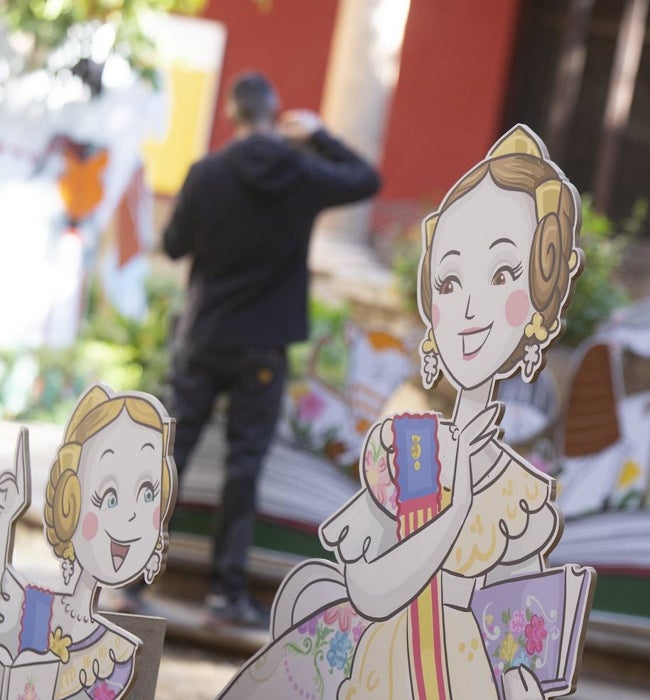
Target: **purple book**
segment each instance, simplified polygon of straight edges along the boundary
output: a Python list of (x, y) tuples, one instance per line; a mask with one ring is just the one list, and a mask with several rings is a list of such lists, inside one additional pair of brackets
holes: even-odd
[(586, 627), (595, 575), (593, 569), (569, 565), (563, 567), (503, 581), (475, 590), (472, 600), (472, 610), (481, 631), (485, 647), (492, 666), (501, 700), (503, 696), (501, 677), (508, 669), (523, 665), (529, 668), (539, 680), (545, 694), (562, 695), (574, 688), (577, 667), (582, 653), (583, 631)]

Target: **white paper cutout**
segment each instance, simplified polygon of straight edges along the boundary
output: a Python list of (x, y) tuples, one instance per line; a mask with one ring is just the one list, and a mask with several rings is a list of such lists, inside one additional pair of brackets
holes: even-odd
[(50, 470), (45, 499), (45, 535), (62, 568), (66, 585), (57, 593), (25, 579), (11, 564), (13, 533), (16, 522), (29, 505), (31, 497), (28, 434), (24, 427), (19, 433), (14, 467), (0, 474), (0, 543), (3, 547), (0, 610), (0, 669), (2, 673), (1, 700), (61, 700), (88, 697), (98, 700), (117, 700), (124, 697), (134, 674), (135, 656), (141, 640), (110, 623), (95, 611), (100, 587), (122, 587), (143, 574), (149, 584), (163, 566), (167, 545), (167, 525), (176, 497), (176, 470), (172, 455), (174, 424), (158, 400), (149, 395), (136, 392), (115, 394), (103, 385), (94, 385), (80, 398), (65, 429), (64, 438)]
[(377, 329), (365, 329), (353, 322), (347, 322), (345, 330), (345, 341), (348, 359), (344, 386), (340, 391), (321, 377), (318, 370), (318, 355), (322, 347), (333, 340), (326, 336), (317, 342), (309, 362), (308, 375), (304, 381), (294, 384), (289, 393), (289, 403), (280, 428), (280, 435), (326, 457), (333, 464), (346, 467), (356, 462), (368, 429), (379, 416), (384, 405), (394, 390), (414, 371), (408, 350), (400, 340), (390, 333)]
[(499, 438), (500, 405), (494, 402), (495, 381), (518, 372), (530, 382), (543, 365), (543, 352), (561, 331), (562, 314), (582, 259), (577, 243), (581, 208), (577, 192), (549, 159), (542, 141), (526, 127), (517, 125), (497, 142), (486, 158), (453, 186), (437, 211), (424, 221), (418, 298), (426, 332), (420, 349), (424, 387), (433, 384), (433, 361), (459, 391), (452, 421), (434, 413), (395, 415), (375, 424), (368, 433), (360, 461), (362, 489), (319, 528), (321, 543), (336, 555), (336, 563), (314, 560), (299, 565), (286, 579), (275, 598), (271, 628), (273, 641), (243, 667), (219, 697), (225, 700), (284, 699), (363, 700), (522, 700), (562, 696), (573, 691), (595, 579), (594, 570), (570, 566), (549, 570), (545, 559), (560, 535), (561, 521), (553, 502), (554, 480), (535, 469)]

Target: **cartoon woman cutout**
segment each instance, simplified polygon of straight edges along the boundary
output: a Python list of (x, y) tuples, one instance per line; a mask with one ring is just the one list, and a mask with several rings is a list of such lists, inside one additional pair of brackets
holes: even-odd
[[(493, 402), (496, 381), (519, 371), (530, 382), (543, 365), (543, 352), (562, 329), (562, 313), (582, 261), (577, 242), (581, 211), (577, 192), (549, 157), (540, 138), (519, 124), (497, 142), (486, 157), (453, 186), (437, 211), (423, 221), (424, 242), (419, 281), (419, 309), (427, 329), (421, 348), (423, 384), (431, 389), (441, 369), (458, 390), (451, 422), (434, 414), (393, 416), (371, 428), (360, 463), (363, 489), (319, 528), (322, 544), (335, 553), (338, 564), (312, 560), (297, 567), (284, 582), (273, 605), (272, 642), (239, 672), (220, 697), (235, 700), (254, 698), (473, 700), (547, 698), (549, 691), (536, 676), (539, 659), (518, 662), (516, 633), (509, 633), (497, 653), (503, 662), (496, 664), (488, 651), (490, 628), (485, 631), (472, 611), (472, 601), (496, 582), (541, 576), (546, 569), (545, 557), (559, 537), (560, 521), (552, 502), (554, 481), (529, 465), (498, 437), (499, 405)], [(528, 614), (517, 633), (532, 656), (542, 648), (547, 634), (540, 617)], [(571, 668), (568, 683), (554, 694), (571, 692)]]
[[(161, 569), (167, 542), (166, 521), (171, 512), (176, 493), (176, 471), (172, 455), (173, 423), (160, 403), (149, 395), (137, 393), (113, 393), (106, 387), (96, 384), (79, 400), (66, 427), (63, 442), (51, 467), (46, 489), (44, 518), (47, 541), (62, 564), (64, 580), (70, 592), (56, 593), (25, 582), (8, 564), (2, 575), (0, 642), (14, 657), (26, 649), (60, 661), (53, 698), (80, 700), (123, 697), (133, 675), (135, 653), (141, 641), (94, 613), (100, 587), (121, 587), (142, 575), (149, 584)], [(12, 521), (25, 509), (29, 496), (26, 435), (21, 433), (17, 455), (17, 474), (1, 477), (11, 495), (12, 507), (0, 516), (4, 547), (11, 536)]]

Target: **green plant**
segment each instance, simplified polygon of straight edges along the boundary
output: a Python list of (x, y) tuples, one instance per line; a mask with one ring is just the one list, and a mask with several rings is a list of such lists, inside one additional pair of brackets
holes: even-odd
[(96, 283), (92, 284), (86, 319), (78, 341), (68, 348), (57, 350), (44, 348), (28, 351), (4, 352), (0, 354), (0, 409), (4, 417), (28, 420), (65, 421), (82, 391), (91, 384), (98, 381), (104, 382), (116, 391), (141, 390), (163, 398), (170, 361), (169, 348), (170, 321), (180, 306), (181, 292), (177, 285), (168, 278), (152, 278), (148, 284), (147, 293), (149, 308), (144, 320), (136, 321), (122, 316), (102, 297)]
[[(319, 343), (318, 362), (318, 370), (319, 376), (332, 386), (342, 387), (345, 380), (347, 353), (344, 336), (345, 323), (349, 317), (349, 310), (345, 305), (326, 303), (312, 296), (309, 300), (309, 306), (311, 323), (310, 338), (305, 342), (294, 344), (289, 347), (289, 357), (290, 379), (295, 380), (303, 379), (308, 373), (315, 348)], [(319, 344), (327, 337), (328, 342)]]
[[(74, 27), (85, 27), (87, 36), (105, 25), (110, 25), (116, 31), (112, 49), (122, 55), (137, 73), (154, 82), (156, 59), (153, 41), (144, 29), (142, 20), (147, 12), (152, 11), (194, 14), (203, 9), (207, 0), (9, 0), (0, 1), (0, 16), (5, 22), (10, 32), (19, 32), (31, 38), (33, 46), (28, 62), (28, 69), (44, 67), (51, 52), (65, 45)], [(78, 58), (84, 58), (82, 50)]]
[(420, 229), (419, 225), (409, 228), (396, 246), (395, 252), (393, 257), (392, 266), (400, 296), (405, 310), (412, 313), (417, 312), (417, 291), (419, 263), (421, 254), (421, 242)]
[(182, 293), (177, 284), (169, 278), (152, 276), (147, 283), (148, 312), (143, 320), (134, 320), (121, 315), (109, 302), (102, 298), (95, 285), (90, 298), (86, 321), (80, 339), (82, 355), (91, 370), (93, 366), (101, 367), (114, 378), (104, 380), (119, 390), (136, 389), (156, 395), (162, 394), (169, 366), (170, 321), (180, 308)]
[(629, 298), (625, 289), (617, 280), (624, 250), (629, 241), (629, 236), (622, 234), (614, 237), (615, 226), (610, 219), (594, 210), (591, 195), (582, 195), (582, 224), (580, 238), (580, 246), (584, 253), (584, 267), (576, 283), (574, 296), (569, 305), (566, 316), (566, 331), (563, 337), (563, 342), (568, 345), (575, 346), (593, 334), (599, 324), (608, 318), (613, 310), (628, 302)]

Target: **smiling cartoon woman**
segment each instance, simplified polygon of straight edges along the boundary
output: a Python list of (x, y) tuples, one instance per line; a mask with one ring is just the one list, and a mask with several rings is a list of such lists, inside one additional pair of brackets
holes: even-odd
[[(484, 637), (470, 608), (474, 591), (494, 582), (545, 569), (544, 556), (556, 542), (560, 522), (552, 502), (552, 480), (531, 467), (498, 437), (499, 405), (492, 403), (496, 381), (519, 371), (530, 382), (542, 366), (542, 352), (561, 331), (561, 314), (582, 259), (577, 244), (580, 211), (577, 192), (549, 159), (542, 142), (528, 129), (518, 125), (498, 141), (488, 155), (449, 191), (438, 211), (424, 221), (424, 245), (420, 268), (419, 306), (427, 328), (421, 350), (423, 384), (431, 389), (441, 368), (458, 390), (452, 421), (435, 420), (436, 442), (430, 461), (435, 463), (435, 497), (407, 513), (407, 487), (398, 477), (404, 463), (398, 465), (399, 417), (386, 419), (369, 432), (361, 462), (363, 490), (320, 527), (321, 542), (337, 556), (338, 565), (313, 562), (298, 567), (283, 585), (275, 601), (272, 631), (276, 640), (239, 673), (222, 697), (232, 700), (268, 697), (404, 700), (497, 700), (499, 683), (507, 700), (525, 700), (545, 697), (536, 677), (523, 661), (497, 677), (484, 645)], [(412, 445), (411, 458), (424, 459), (420, 437)], [(503, 645), (500, 652), (512, 663), (516, 650)], [(301, 661), (310, 656), (311, 670)]]
[[(65, 430), (64, 440), (51, 467), (46, 492), (44, 519), (47, 539), (55, 555), (62, 563), (65, 583), (72, 586), (71, 593), (54, 593), (27, 584), (23, 590), (23, 613), (19, 622), (17, 651), (28, 649), (41, 653), (51, 652), (61, 660), (54, 699), (121, 698), (132, 677), (135, 653), (140, 640), (95, 615), (94, 605), (100, 587), (121, 587), (142, 575), (149, 584), (161, 567), (166, 539), (166, 520), (174, 499), (176, 478), (170, 443), (170, 420), (163, 408), (153, 397), (139, 393), (115, 394), (102, 385), (95, 385), (80, 399)], [(15, 607), (20, 596), (15, 577), (11, 605)], [(7, 581), (3, 576), (3, 593), (7, 595)], [(5, 643), (8, 633), (3, 629), (1, 642)]]

